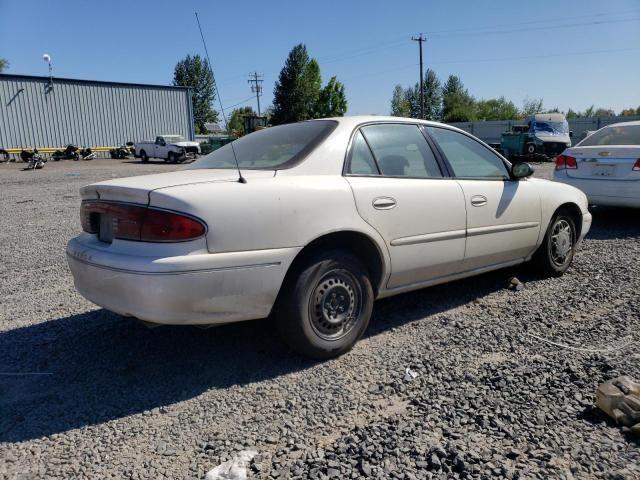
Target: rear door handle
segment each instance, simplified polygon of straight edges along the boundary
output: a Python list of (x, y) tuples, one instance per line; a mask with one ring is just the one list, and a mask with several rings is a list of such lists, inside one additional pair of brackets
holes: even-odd
[(471, 198), (471, 204), (476, 207), (486, 206), (488, 202), (486, 197), (482, 195), (476, 195)]
[(382, 210), (386, 210), (394, 208), (397, 205), (396, 200), (390, 197), (378, 197), (373, 200), (372, 204), (375, 209)]

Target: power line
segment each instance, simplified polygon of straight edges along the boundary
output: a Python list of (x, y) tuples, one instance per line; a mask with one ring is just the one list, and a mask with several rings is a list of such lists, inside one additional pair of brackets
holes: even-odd
[[(450, 64), (471, 63), (497, 62), (517, 60), (540, 59), (557, 57), (589, 55), (596, 54), (614, 53), (640, 50), (640, 47), (629, 47), (631, 48), (594, 50), (578, 52), (569, 52), (554, 54), (545, 54), (525, 56), (517, 56), (509, 57), (460, 59), (449, 61), (440, 61), (436, 60), (429, 62), (433, 65), (446, 65)], [(343, 79), (358, 78), (364, 76), (371, 76), (403, 70), (420, 66), (417, 63), (394, 66), (387, 69), (377, 71), (360, 73), (343, 77)]]
[[(507, 24), (497, 24), (471, 28), (455, 29), (437, 30), (426, 31), (430, 35), (434, 35), (444, 33), (450, 33), (474, 31), (485, 29), (489, 29), (514, 26), (512, 22)], [(583, 18), (591, 18), (595, 17), (600, 18), (610, 16), (618, 17), (619, 16), (624, 16), (628, 14), (636, 14), (640, 13), (639, 9), (632, 9), (634, 10), (621, 11), (613, 13), (605, 13), (607, 12), (582, 15), (572, 16), (572, 20)], [(518, 25), (529, 25), (539, 23), (543, 23), (547, 24), (552, 23), (555, 21), (549, 22), (548, 17), (547, 19), (523, 21), (518, 20)]]
[(472, 31), (465, 33), (440, 34), (430, 33), (431, 37), (439, 38), (458, 37), (485, 35), (495, 35), (509, 33), (519, 33), (525, 31), (540, 31), (587, 26), (632, 22), (640, 20), (640, 16), (626, 19), (612, 20), (583, 22), (554, 25), (550, 25), (537, 27), (521, 28), (521, 27), (503, 30), (484, 30)]
[(240, 105), (242, 105), (250, 101), (255, 97), (253, 95), (239, 102), (232, 105), (221, 108), (226, 111), (227, 110), (231, 109)]

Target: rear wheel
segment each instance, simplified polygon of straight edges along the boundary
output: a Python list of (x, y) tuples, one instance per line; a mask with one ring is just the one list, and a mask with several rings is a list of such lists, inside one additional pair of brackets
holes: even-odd
[(283, 339), (291, 348), (304, 355), (316, 359), (325, 359), (338, 356), (349, 350), (364, 333), (368, 325), (373, 307), (374, 297), (373, 290), (366, 270), (356, 258), (342, 251), (331, 251), (316, 256), (307, 261), (296, 273), (288, 285), (282, 287), (286, 289), (277, 307), (276, 320), (279, 331)]
[(534, 255), (533, 259), (533, 263), (538, 270), (543, 274), (549, 276), (560, 276), (566, 272), (572, 262), (577, 238), (577, 231), (574, 220), (570, 216), (562, 212), (558, 212), (551, 221), (542, 244)]
[(145, 150), (141, 150), (140, 153), (141, 162), (144, 163), (148, 163), (149, 159), (149, 158)]

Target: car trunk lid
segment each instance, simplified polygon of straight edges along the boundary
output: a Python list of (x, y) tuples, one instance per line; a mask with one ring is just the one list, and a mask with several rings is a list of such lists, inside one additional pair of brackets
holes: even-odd
[(566, 169), (568, 177), (580, 179), (640, 180), (640, 172), (632, 170), (640, 155), (640, 147), (631, 146), (589, 146), (587, 147), (575, 147), (566, 151), (564, 154), (576, 158), (577, 169)]
[[(96, 183), (81, 188), (81, 200), (91, 200), (98, 199), (108, 201), (114, 201), (149, 205), (149, 194), (153, 191), (160, 189), (190, 184), (224, 182), (234, 182), (238, 180), (238, 174), (236, 170), (230, 169), (189, 169), (180, 171), (115, 179)], [(274, 177), (274, 170), (246, 170), (242, 173), (249, 183), (252, 179)]]

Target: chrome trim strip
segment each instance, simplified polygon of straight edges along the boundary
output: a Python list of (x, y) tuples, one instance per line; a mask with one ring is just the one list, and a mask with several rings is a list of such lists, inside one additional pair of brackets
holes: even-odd
[(282, 262), (274, 262), (236, 266), (211, 268), (205, 269), (198, 269), (177, 271), (155, 272), (151, 272), (125, 269), (107, 266), (91, 262), (77, 257), (67, 251), (66, 254), (71, 258), (79, 262), (93, 267), (126, 274), (145, 275), (172, 275), (195, 274), (215, 272), (220, 272), (265, 267), (279, 266)]
[(467, 230), (467, 236), (476, 236), (480, 235), (496, 233), (519, 230), (539, 227), (539, 222), (521, 222), (523, 223), (518, 223), (499, 225), (482, 227), (478, 227), (472, 228)]
[(462, 238), (466, 236), (466, 230), (454, 230), (450, 231), (431, 233), (399, 238), (395, 239), (390, 242), (390, 246), (401, 246), (440, 241)]

